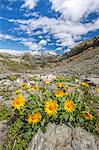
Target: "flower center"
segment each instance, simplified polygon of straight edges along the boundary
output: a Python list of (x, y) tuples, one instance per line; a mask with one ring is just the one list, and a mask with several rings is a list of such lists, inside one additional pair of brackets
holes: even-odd
[(89, 117), (91, 116), (87, 113), (85, 113), (86, 118), (87, 117)]
[(66, 106), (69, 108), (71, 108), (71, 105), (69, 104)]
[(16, 103), (18, 106), (20, 104), (20, 100), (17, 100)]
[(50, 111), (51, 110), (55, 110), (55, 106), (49, 106)]
[(38, 117), (36, 116), (33, 116), (31, 117), (33, 121), (34, 120)]

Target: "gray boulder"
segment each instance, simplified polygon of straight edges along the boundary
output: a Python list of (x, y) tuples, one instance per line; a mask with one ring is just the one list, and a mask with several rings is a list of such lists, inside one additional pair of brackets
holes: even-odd
[(95, 137), (86, 131), (80, 128), (70, 128), (70, 127), (63, 124), (64, 125), (60, 125), (50, 124), (49, 123), (48, 128), (46, 133), (43, 133), (40, 131), (35, 135), (29, 145), (29, 146), (27, 150), (98, 150), (98, 144), (99, 142), (96, 141)]

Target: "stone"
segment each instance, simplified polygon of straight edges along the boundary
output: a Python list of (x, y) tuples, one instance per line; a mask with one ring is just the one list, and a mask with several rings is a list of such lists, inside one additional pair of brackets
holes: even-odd
[(49, 124), (48, 129), (46, 133), (43, 133), (39, 131), (33, 138), (29, 146), (28, 150), (35, 150), (33, 149), (38, 150), (58, 150), (63, 149), (65, 150), (66, 146), (67, 148), (71, 147), (70, 142), (71, 144), (71, 131), (70, 127), (64, 126), (66, 125), (58, 126), (54, 124)]
[(73, 131), (73, 135), (72, 146), (74, 150), (98, 150), (97, 147), (95, 137), (91, 135), (91, 134), (84, 130), (80, 128), (75, 128)]
[(6, 137), (7, 131), (8, 131), (7, 122), (8, 121), (4, 120), (0, 122), (0, 145), (1, 145)]
[(50, 123), (46, 132), (47, 133), (43, 133), (43, 132), (39, 130), (39, 132), (33, 137), (31, 142), (30, 143), (28, 148), (26, 149), (29, 150), (98, 150), (99, 142), (97, 142), (95, 137), (83, 129), (81, 128), (70, 128), (70, 127), (63, 124), (64, 125), (58, 125), (52, 124)]
[(92, 82), (97, 85), (99, 85), (99, 78), (91, 78), (93, 77), (89, 78), (91, 82)]

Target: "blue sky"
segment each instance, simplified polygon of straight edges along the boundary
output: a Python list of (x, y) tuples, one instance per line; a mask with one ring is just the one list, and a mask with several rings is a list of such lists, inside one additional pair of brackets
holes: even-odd
[(55, 54), (61, 54), (69, 50), (78, 43), (96, 36), (99, 35), (99, 1), (97, 0), (85, 0), (87, 1), (81, 0), (0, 0), (0, 51), (9, 51), (13, 53), (17, 51), (18, 52), (23, 52), (30, 51), (34, 54), (46, 53)]

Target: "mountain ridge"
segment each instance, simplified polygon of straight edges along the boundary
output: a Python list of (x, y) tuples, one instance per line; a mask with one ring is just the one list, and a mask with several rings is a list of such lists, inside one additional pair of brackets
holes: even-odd
[[(0, 53), (0, 71), (3, 70), (7, 71), (6, 70), (22, 72), (26, 72), (28, 70), (32, 70), (30, 71), (37, 70), (41, 70), (43, 71), (44, 69), (51, 70), (49, 69), (55, 70), (57, 68), (61, 69), (62, 67), (67, 66), (68, 63), (70, 66), (71, 62), (73, 64), (78, 63), (82, 61), (83, 63), (87, 58), (89, 61), (89, 56), (90, 58), (91, 59), (99, 59), (94, 57), (98, 56), (97, 57), (99, 56), (99, 36), (98, 36), (94, 38), (83, 42), (71, 49), (72, 50), (68, 52), (63, 54), (64, 55), (47, 55), (35, 56), (31, 55), (31, 53), (25, 53), (21, 55), (15, 56), (10, 54), (4, 53)], [(98, 64), (98, 60), (97, 61)]]

